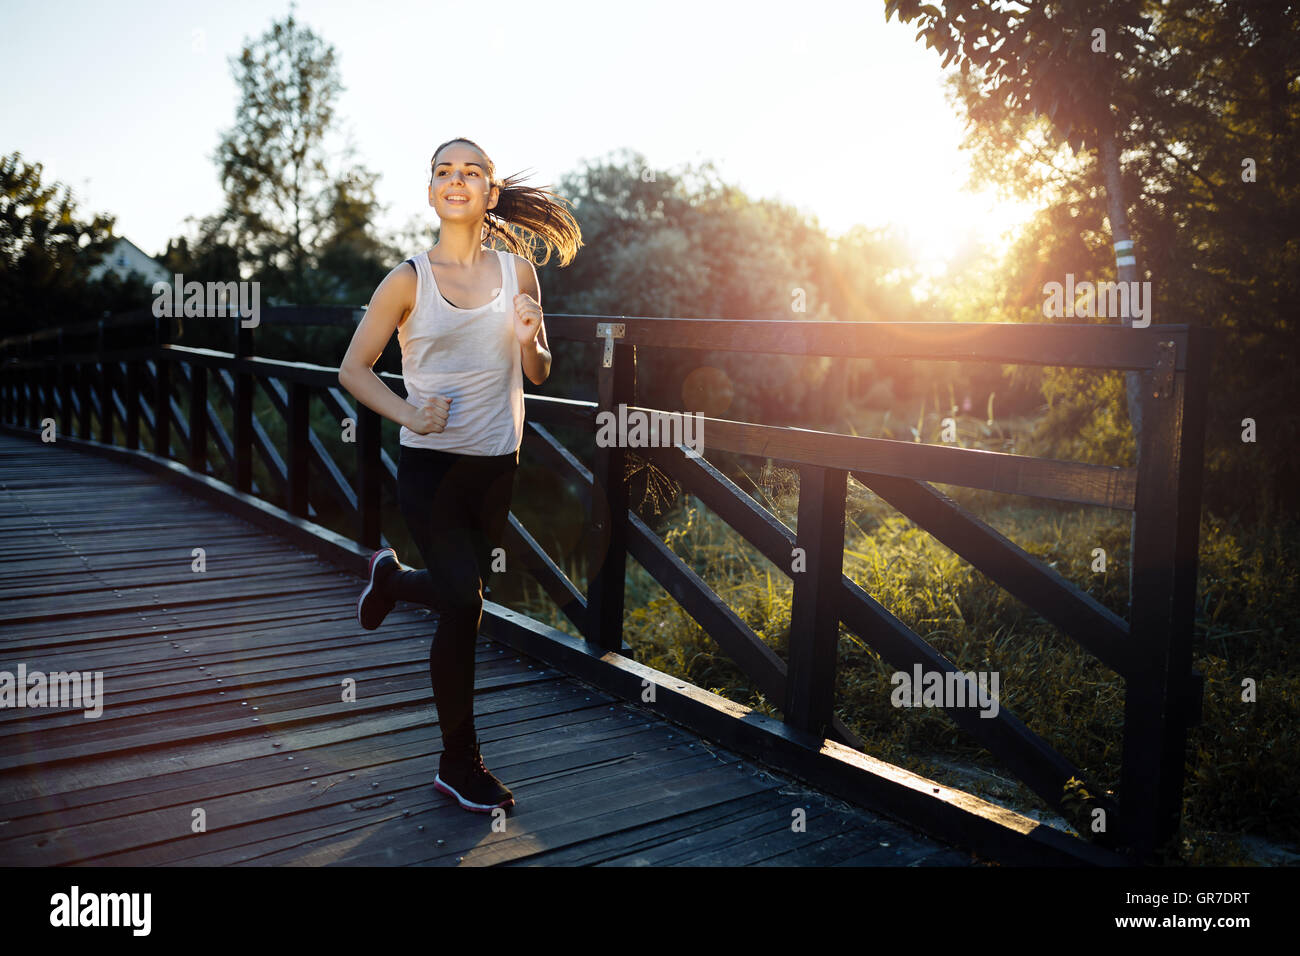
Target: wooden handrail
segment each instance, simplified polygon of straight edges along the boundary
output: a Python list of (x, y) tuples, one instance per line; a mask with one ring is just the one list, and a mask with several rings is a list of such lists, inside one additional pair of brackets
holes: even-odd
[[(618, 323), (624, 327), (619, 341), (623, 346), (858, 358), (1002, 363), (1121, 370), (1151, 370), (1161, 362), (1161, 342), (1174, 342), (1174, 371), (1186, 371), (1189, 324), (1162, 324), (1140, 329), (1116, 325), (1070, 324), (872, 322), (600, 316), (547, 313), (548, 338), (593, 343), (601, 340), (596, 328), (603, 323)], [(34, 345), (79, 336), (165, 322), (228, 322), (228, 318), (155, 319), (149, 310), (139, 310), (107, 318), (0, 339), (0, 355), (26, 356)], [(262, 309), (261, 325), (356, 327), (365, 309), (345, 306), (275, 307)]]

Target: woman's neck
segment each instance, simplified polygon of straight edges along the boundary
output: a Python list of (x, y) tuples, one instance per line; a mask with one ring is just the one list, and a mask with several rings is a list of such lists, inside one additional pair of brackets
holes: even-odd
[(468, 268), (475, 267), (490, 250), (484, 248), (480, 237), (482, 232), (482, 220), (472, 224), (443, 222), (438, 241), (429, 254), (431, 261)]

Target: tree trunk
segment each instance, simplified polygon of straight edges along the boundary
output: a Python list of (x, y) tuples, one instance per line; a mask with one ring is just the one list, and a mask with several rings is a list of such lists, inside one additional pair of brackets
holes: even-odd
[[(1137, 262), (1129, 228), (1119, 160), (1119, 149), (1113, 128), (1103, 131), (1100, 143), (1100, 159), (1106, 183), (1108, 210), (1116, 258), (1117, 280), (1122, 283), (1138, 282)], [(1140, 400), (1141, 372), (1129, 371), (1126, 376), (1128, 412), (1136, 444), (1136, 451), (1140, 456), (1141, 438), (1141, 405)], [(1122, 317), (1123, 324), (1132, 327), (1132, 314)]]
[[(1116, 256), (1117, 280), (1121, 282), (1137, 282), (1138, 278), (1135, 250), (1130, 234), (1119, 159), (1119, 148), (1113, 124), (1101, 132), (1100, 147), (1100, 160), (1106, 183), (1108, 210)], [(1141, 388), (1141, 372), (1129, 370), (1126, 374), (1127, 407), (1135, 443), (1135, 465), (1140, 462), (1142, 421), (1140, 392)], [(1131, 517), (1129, 575), (1129, 604), (1132, 604), (1136, 526), (1136, 511)], [(1132, 327), (1132, 314), (1122, 317), (1123, 324)]]

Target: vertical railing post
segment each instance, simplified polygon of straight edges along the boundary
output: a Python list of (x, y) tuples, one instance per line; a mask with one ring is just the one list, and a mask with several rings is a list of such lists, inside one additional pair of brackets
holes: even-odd
[(7, 360), (8, 346), (0, 344), (0, 420), (7, 424), (12, 423), (12, 403), (11, 399), (12, 371)]
[(43, 409), (40, 417), (42, 422), (46, 419), (54, 419), (57, 431), (60, 418), (58, 399), (58, 358), (57, 353), (53, 356), (47, 355), (43, 357), (40, 374), (42, 390), (42, 405)]
[(287, 431), (288, 509), (291, 514), (305, 518), (308, 514), (309, 407), (310, 399), (310, 387), (304, 383), (292, 382), (289, 391), (286, 423)]
[(837, 663), (839, 618), (837, 611), (843, 560), (847, 471), (804, 464), (800, 466), (800, 475), (796, 548), (790, 559), (793, 587), (784, 713), (785, 723), (823, 738), (827, 735), (833, 718), (834, 683)]
[(1190, 668), (1199, 521), (1207, 362), (1202, 335), (1193, 328), (1187, 339), (1186, 371), (1176, 371), (1176, 342), (1157, 339), (1155, 367), (1143, 373), (1141, 448), (1139, 455), (1133, 537), (1130, 639), (1135, 653), (1131, 673), (1126, 676), (1124, 727), (1120, 803), (1125, 841), (1144, 862), (1163, 857), (1179, 827), (1187, 734), (1196, 685)]
[(10, 402), (9, 422), (16, 426), (23, 425), (22, 373), (18, 365), (22, 360), (19, 349), (15, 348), (12, 357), (15, 364), (9, 376)]
[(25, 363), (21, 378), (23, 391), (22, 401), (23, 415), (21, 423), (25, 428), (35, 428), (38, 417), (38, 406), (35, 389), (33, 354), (30, 334), (26, 336)]
[(92, 440), (92, 371), (95, 363), (87, 357), (87, 360), (78, 363), (76, 370), (76, 386), (80, 400), (80, 419), (77, 432), (77, 437), (84, 440)]
[(21, 412), (21, 381), (20, 372), (16, 363), (21, 361), (18, 348), (11, 348), (9, 357), (14, 364), (10, 367), (7, 377), (8, 407), (7, 421), (11, 424), (18, 426), (22, 425)]
[(72, 378), (66, 356), (63, 328), (59, 328), (57, 332), (57, 385), (61, 406), (61, 412), (59, 428), (60, 437), (72, 434), (73, 423)]
[(363, 546), (373, 549), (380, 547), (381, 535), (381, 456), (382, 420), (380, 414), (357, 402), (357, 481), (358, 539)]
[(47, 368), (40, 360), (37, 349), (32, 348), (29, 339), (29, 359), (32, 363), (30, 377), (32, 401), (31, 427), (38, 430), (42, 427), (41, 423), (48, 413), (48, 404), (45, 392), (45, 381)]
[[(19, 394), (19, 373), (17, 367), (11, 364), (6, 366), (7, 370), (5, 381), (6, 403), (6, 422), (13, 425), (21, 425)], [(16, 355), (9, 356), (13, 362), (20, 361)]]
[[(234, 377), (233, 438), (235, 461), (235, 488), (241, 492), (250, 493), (252, 489), (253, 417), (253, 378), (251, 374), (237, 370)], [(244, 327), (242, 318), (236, 316), (234, 320), (235, 332), (235, 359), (252, 357), (253, 352), (252, 329)]]
[(197, 362), (193, 362), (189, 364), (190, 374), (190, 401), (189, 468), (200, 475), (207, 474), (207, 439), (208, 431), (207, 408), (207, 368)]
[(23, 388), (23, 408), (24, 412), (22, 422), (23, 426), (30, 429), (35, 428), (35, 424), (38, 418), (38, 403), (35, 386), (34, 371), (35, 365), (31, 337), (28, 333), (25, 343), (24, 367), (22, 376)]
[(30, 427), (29, 416), (29, 403), (27, 395), (27, 380), (29, 374), (29, 367), (25, 364), (15, 371), (15, 381), (17, 397), (17, 413), (16, 424), (24, 428)]
[(139, 446), (140, 394), (142, 377), (141, 370), (141, 358), (128, 358), (126, 364), (124, 406), (126, 414), (126, 420), (124, 424), (125, 438), (125, 447), (131, 450), (137, 450)]
[(170, 458), (171, 409), (170, 405), (171, 397), (171, 366), (165, 347), (170, 337), (170, 318), (155, 316), (155, 350), (154, 439), (154, 453), (164, 458)]
[(102, 318), (98, 321), (97, 341), (98, 363), (100, 377), (98, 382), (101, 408), (100, 441), (111, 445), (113, 440), (112, 425), (113, 421), (112, 388), (113, 368), (106, 352), (106, 340), (104, 322)]
[(7, 377), (8, 407), (7, 421), (16, 426), (21, 426), (22, 422), (21, 387), (21, 373), (16, 364), (22, 360), (18, 348), (11, 348), (10, 355), (13, 364), (9, 369)]
[(1180, 718), (1167, 739), (1165, 751), (1169, 784), (1162, 794), (1161, 815), (1172, 823), (1171, 834), (1176, 833), (1181, 821), (1185, 758), (1189, 729), (1201, 722), (1203, 709), (1204, 675), (1192, 669), (1197, 597), (1199, 543), (1204, 475), (1204, 453), (1213, 337), (1218, 333), (1203, 327), (1188, 326), (1187, 367), (1180, 389), (1182, 424), (1178, 454), (1178, 493), (1172, 619), (1168, 672), (1174, 677), (1172, 710)]
[[(623, 647), (623, 619), (628, 527), (628, 492), (626, 480), (626, 449), (620, 439), (603, 447), (598, 441), (594, 454), (592, 477), (587, 616), (585, 640), (606, 650), (621, 652)], [(635, 346), (615, 343), (607, 363), (597, 367), (598, 413), (609, 412), (620, 422), (619, 405), (632, 406), (635, 402)], [(614, 333), (611, 329), (606, 336), (606, 355), (610, 354)]]
[(53, 368), (48, 353), (42, 348), (43, 353), (39, 358), (36, 368), (35, 383), (37, 390), (39, 409), (36, 425), (39, 430), (44, 428), (44, 421), (52, 416), (56, 417), (53, 393), (53, 379), (52, 372)]

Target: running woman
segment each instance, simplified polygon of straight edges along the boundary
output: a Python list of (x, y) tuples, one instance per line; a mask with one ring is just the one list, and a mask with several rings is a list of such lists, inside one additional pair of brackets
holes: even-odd
[[(507, 522), (524, 425), (523, 373), (537, 386), (548, 378), (551, 363), (532, 252), (539, 242), (566, 267), (582, 245), (578, 223), (550, 191), (519, 185), (519, 175), (498, 182), (493, 163), (476, 143), (459, 137), (439, 146), (432, 157), (428, 201), (440, 219), (439, 239), (433, 248), (398, 265), (379, 284), (341, 362), (340, 382), (362, 405), (401, 425), (397, 502), (426, 569), (404, 568), (391, 548), (380, 549), (370, 558), (368, 582), (358, 600), (358, 622), (366, 630), (376, 629), (399, 600), (423, 604), (438, 612), (437, 628), (430, 649), (429, 668), (443, 745), (435, 786), (469, 810), (483, 812), (514, 805), (513, 795), (483, 764), (473, 716), (475, 645), (483, 608), (483, 590)], [(397, 329), (407, 398), (404, 402), (379, 379), (372, 367)], [(506, 250), (484, 247), (495, 238)]]

